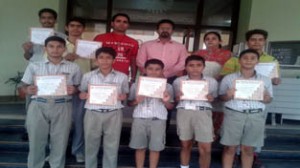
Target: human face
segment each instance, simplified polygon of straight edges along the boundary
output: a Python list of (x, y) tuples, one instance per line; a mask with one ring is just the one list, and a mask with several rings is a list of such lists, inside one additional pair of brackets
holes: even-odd
[(47, 12), (43, 12), (40, 17), (39, 20), (42, 27), (47, 28), (54, 28), (56, 21), (56, 20), (52, 14)]
[(204, 42), (207, 48), (219, 48), (219, 44), (220, 46), (222, 41), (214, 34), (210, 33), (209, 35), (208, 33), (204, 40)]
[(123, 16), (117, 16), (114, 21), (111, 22), (111, 25), (114, 31), (114, 32), (121, 33), (125, 33), (129, 26), (129, 22), (127, 18)]
[(98, 56), (96, 60), (101, 71), (102, 68), (103, 70), (106, 69), (111, 69), (112, 67), (112, 65), (114, 61), (113, 56), (107, 53), (101, 52)]
[(167, 39), (171, 38), (171, 36), (173, 32), (173, 28), (171, 24), (167, 23), (164, 23), (160, 24), (158, 29), (157, 32), (159, 36), (159, 38), (162, 38)]
[(196, 79), (201, 78), (201, 75), (205, 67), (202, 61), (192, 60), (193, 61), (189, 61), (186, 66), (185, 68), (189, 77), (193, 79)]
[(69, 36), (81, 37), (81, 36), (84, 31), (84, 26), (80, 23), (76, 21), (71, 21), (65, 28), (65, 29), (68, 33)]
[(145, 68), (145, 72), (147, 76), (152, 77), (162, 77), (163, 73), (163, 70), (161, 66), (157, 64), (150, 64)]
[(56, 41), (49, 41), (45, 47), (45, 50), (47, 54), (50, 58), (58, 58), (62, 57), (62, 56), (65, 51), (65, 45), (63, 43)]
[(242, 70), (243, 69), (250, 70), (254, 69), (255, 66), (258, 62), (259, 61), (257, 55), (253, 53), (245, 53), (239, 60), (239, 62)]
[(248, 48), (253, 49), (259, 52), (262, 52), (266, 42), (266, 40), (263, 35), (259, 34), (253, 34), (249, 39), (247, 42)]

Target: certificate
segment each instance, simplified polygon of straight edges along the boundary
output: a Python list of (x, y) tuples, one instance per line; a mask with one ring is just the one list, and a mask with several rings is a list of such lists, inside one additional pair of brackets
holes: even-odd
[(279, 76), (277, 65), (275, 62), (271, 62), (273, 63), (259, 63), (255, 66), (255, 70), (260, 74), (268, 77), (272, 79), (273, 78), (278, 78)]
[(185, 80), (181, 81), (181, 91), (183, 95), (181, 97), (182, 100), (202, 100), (206, 101), (207, 100), (208, 90), (208, 82), (203, 80)]
[(77, 40), (76, 43), (76, 54), (83, 58), (88, 58), (90, 59), (95, 58), (95, 51), (102, 46), (102, 43), (100, 42), (91, 41), (83, 40)]
[(139, 79), (138, 84), (137, 95), (140, 95), (148, 97), (157, 98), (163, 98), (164, 90), (165, 92), (166, 88), (167, 80), (163, 78), (159, 78), (147, 77), (140, 76)]
[(47, 75), (43, 76), (35, 76), (35, 85), (36, 85), (38, 90), (37, 92), (37, 96), (63, 96), (67, 95), (67, 90), (66, 77), (63, 75)]
[(51, 36), (54, 35), (54, 29), (48, 28), (31, 28), (30, 31), (30, 41), (35, 44), (45, 45), (44, 44), (46, 39)]
[(257, 80), (236, 80), (235, 83), (235, 89), (236, 89), (234, 97), (235, 99), (250, 100), (256, 100), (260, 101), (263, 100), (264, 90), (264, 85), (263, 81)]
[(89, 95), (89, 96), (88, 100), (89, 104), (101, 105), (106, 106), (115, 106), (117, 103), (117, 99), (118, 95), (117, 90), (117, 86), (115, 85), (89, 85), (88, 91)]

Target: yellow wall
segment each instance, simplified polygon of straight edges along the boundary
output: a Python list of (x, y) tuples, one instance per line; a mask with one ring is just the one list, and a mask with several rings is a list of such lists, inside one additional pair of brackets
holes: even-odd
[(27, 64), (27, 62), (23, 57), (23, 51), (21, 46), (28, 38), (29, 28), (33, 26), (39, 26), (38, 17), (38, 11), (42, 8), (51, 8), (55, 10), (59, 13), (59, 18), (57, 26), (61, 29), (64, 24), (66, 9), (66, 0), (1, 0), (0, 3), (0, 35), (1, 39), (0, 42), (0, 55), (1, 59), (0, 64), (0, 96), (8, 95), (12, 95), (14, 92), (14, 87), (3, 83), (9, 78), (13, 76), (19, 71), (24, 71)]

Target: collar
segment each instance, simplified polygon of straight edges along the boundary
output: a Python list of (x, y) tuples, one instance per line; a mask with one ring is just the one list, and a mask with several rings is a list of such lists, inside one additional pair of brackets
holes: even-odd
[[(201, 80), (206, 80), (206, 78), (202, 73), (200, 79)], [(189, 80), (193, 80), (191, 79), (190, 79), (189, 75), (186, 75), (186, 79)]]
[[(174, 42), (171, 38), (170, 40), (165, 43), (173, 43)], [(156, 42), (160, 43), (161, 41), (159, 38), (155, 40)]]
[[(258, 79), (257, 78), (257, 73), (255, 69), (254, 71), (254, 75), (251, 77), (250, 78)], [(238, 78), (239, 77), (245, 78), (244, 77), (240, 71), (236, 74), (238, 74)]]
[[(49, 57), (45, 58), (44, 63), (47, 64), (51, 63), (49, 59), (47, 58)], [(66, 64), (67, 62), (68, 61), (64, 59), (63, 58), (59, 64)]]
[[(101, 72), (99, 68), (96, 70), (96, 74), (100, 74), (100, 75), (104, 76)], [(107, 75), (111, 74), (115, 75), (116, 74), (116, 70), (112, 69), (110, 73)]]

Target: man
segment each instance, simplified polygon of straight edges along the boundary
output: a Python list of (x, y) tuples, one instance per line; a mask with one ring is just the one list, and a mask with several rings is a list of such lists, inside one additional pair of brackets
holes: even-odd
[(138, 47), (138, 42), (125, 34), (127, 29), (128, 29), (130, 21), (130, 19), (128, 15), (123, 13), (116, 13), (112, 18), (111, 26), (113, 30), (112, 32), (98, 35), (94, 38), (94, 41), (97, 41), (102, 42), (102, 47), (110, 47), (114, 49), (117, 53), (117, 56), (114, 63), (113, 64), (113, 68), (128, 75), (129, 77), (129, 67), (130, 69), (130, 81), (133, 82), (135, 81), (137, 68), (136, 67), (136, 58)]
[[(85, 73), (90, 71), (91, 69), (90, 61), (89, 59), (81, 58), (76, 54), (75, 53), (75, 49), (76, 41), (81, 38), (83, 31), (84, 33), (85, 27), (85, 22), (80, 18), (75, 17), (70, 19), (69, 19), (66, 24), (65, 29), (68, 34), (68, 36), (66, 39), (66, 46), (67, 50), (64, 54), (64, 58), (75, 63), (80, 67), (81, 71)], [(84, 162), (84, 140), (83, 125), (83, 121), (84, 113), (85, 111), (83, 107), (84, 105), (84, 101), (80, 100), (78, 94), (74, 94), (73, 97), (72, 101), (73, 105), (73, 111), (72, 115), (73, 119), (73, 127), (72, 150), (72, 154), (76, 157), (76, 161), (80, 163)]]
[[(45, 56), (44, 55), (44, 46), (42, 45), (34, 44), (31, 42), (26, 42), (22, 45), (24, 52), (24, 58), (29, 61), (34, 62), (43, 60), (47, 57)], [(42, 28), (52, 28), (54, 29), (57, 18), (57, 13), (53, 9), (47, 8), (43, 8), (38, 12), (39, 20), (40, 23)], [(57, 32), (55, 32), (55, 35), (65, 38), (66, 37), (64, 34)]]
[(165, 66), (164, 73), (164, 77), (167, 78), (169, 83), (172, 83), (176, 77), (181, 75), (184, 68), (184, 63), (186, 58), (188, 54), (186, 49), (184, 45), (177, 42), (171, 39), (172, 34), (174, 30), (175, 25), (173, 21), (165, 19), (162, 20), (157, 23), (157, 32), (159, 36), (158, 39), (146, 42), (142, 45), (138, 53), (137, 60), (137, 65), (142, 72), (145, 71), (143, 67), (146, 61), (150, 59), (157, 59), (162, 60)]

